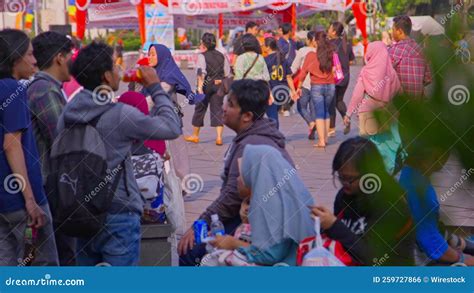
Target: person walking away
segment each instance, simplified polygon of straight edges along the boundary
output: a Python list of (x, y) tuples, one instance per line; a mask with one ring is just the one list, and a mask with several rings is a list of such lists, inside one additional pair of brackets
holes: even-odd
[[(2, 148), (0, 154), (0, 215), (0, 266), (19, 266), (31, 261), (32, 265), (44, 265), (55, 266), (59, 264), (50, 209), (44, 189), (41, 171), (41, 161), (34, 138), (30, 112), (28, 108), (27, 85), (18, 82), (23, 79), (28, 80), (35, 72), (37, 62), (33, 53), (33, 48), (27, 35), (22, 31), (10, 29), (0, 30), (0, 83), (2, 90), (0, 94), (0, 141)], [(35, 253), (25, 257), (25, 233), (28, 228), (32, 228), (32, 233), (37, 235), (34, 241)]]
[[(251, 244), (245, 244), (229, 235), (217, 236), (211, 244), (220, 249), (234, 250), (243, 255), (247, 262), (258, 265), (272, 265), (283, 263), (292, 266), (296, 266), (296, 256), (299, 243), (304, 239), (314, 235), (314, 223), (308, 206), (314, 206), (314, 200), (297, 173), (296, 169), (287, 161), (277, 149), (267, 145), (246, 145), (239, 167), (241, 189), (249, 189), (243, 195), (249, 194), (250, 202), (248, 217), (251, 228)], [(267, 192), (280, 183), (283, 178), (290, 178), (273, 194), (267, 197)]]
[(257, 39), (251, 34), (247, 34), (242, 37), (242, 45), (245, 51), (245, 52), (237, 57), (234, 69), (234, 80), (247, 79), (270, 81), (270, 77), (268, 69), (266, 65), (265, 60), (260, 53), (260, 46)]
[[(245, 27), (245, 32), (240, 36), (235, 39), (233, 46), (233, 53), (237, 56), (238, 56), (245, 53), (246, 51), (243, 45), (243, 39), (242, 39), (245, 34), (249, 34), (255, 37), (259, 36), (258, 35), (259, 29), (258, 24), (252, 21), (248, 21)], [(259, 49), (257, 52), (258, 54), (262, 54), (262, 51), (260, 46), (259, 45)], [(235, 66), (235, 62), (233, 65)]]
[(372, 266), (409, 266), (414, 265), (414, 257), (413, 253), (415, 245), (414, 228), (407, 203), (404, 198), (404, 191), (387, 171), (384, 166), (383, 160), (374, 144), (362, 137), (354, 137), (343, 142), (335, 154), (332, 165), (333, 173), (339, 182), (341, 187), (335, 198), (333, 212), (326, 207), (322, 206), (312, 208), (313, 215), (319, 217), (321, 222), (321, 227), (328, 238), (339, 242), (352, 259), (351, 263), (355, 265)]
[[(335, 130), (336, 124), (336, 107), (342, 118), (346, 117), (347, 108), (344, 102), (344, 96), (350, 81), (350, 62), (356, 59), (352, 49), (352, 45), (348, 43), (346, 34), (344, 30), (344, 25), (339, 22), (333, 22), (328, 29), (328, 37), (332, 45), (334, 46), (339, 58), (344, 75), (344, 79), (335, 86), (335, 95), (330, 106), (330, 123), (329, 136), (335, 136), (336, 132)], [(346, 135), (350, 130), (350, 124), (343, 130)]]
[(265, 38), (265, 50), (269, 53), (265, 60), (270, 75), (270, 79), (269, 83), (271, 88), (274, 99), (273, 103), (268, 107), (266, 112), (267, 116), (277, 122), (277, 128), (279, 128), (278, 110), (280, 105), (285, 104), (291, 99), (294, 99), (296, 95), (292, 76), (292, 72), (289, 65), (279, 50), (276, 39), (272, 38)]
[[(297, 109), (299, 113), (308, 125), (309, 131), (308, 140), (314, 140), (315, 138), (316, 127), (315, 122), (316, 118), (315, 113), (315, 109), (311, 95), (311, 79), (309, 75), (307, 75), (304, 80), (299, 80), (299, 83), (302, 83), (302, 91), (300, 96), (297, 101)], [(295, 59), (291, 66), (291, 70), (295, 76), (298, 76), (303, 64), (306, 57), (309, 52), (316, 52), (316, 48), (313, 46), (315, 38), (316, 32), (312, 31), (307, 32), (306, 46), (297, 51)]]
[(198, 85), (197, 94), (205, 94), (205, 99), (195, 105), (194, 114), (192, 119), (193, 131), (191, 136), (185, 136), (185, 140), (189, 142), (198, 143), (200, 130), (204, 125), (204, 118), (208, 107), (210, 107), (210, 113), (211, 127), (216, 127), (216, 145), (221, 146), (223, 142), (222, 136), (223, 134), (222, 109), (224, 97), (217, 92), (222, 85), (222, 81), (230, 75), (230, 64), (223, 54), (216, 50), (216, 39), (214, 35), (210, 33), (205, 33), (202, 37), (201, 41), (206, 51), (199, 55), (197, 63), (197, 81)]
[[(381, 41), (369, 43), (365, 59), (366, 64), (362, 69), (359, 75), (348, 109), (347, 114), (344, 118), (344, 122), (346, 126), (350, 125), (350, 120), (354, 113), (358, 113), (359, 119), (359, 135), (366, 137), (374, 143), (383, 157), (389, 173), (393, 173), (396, 169), (397, 161), (397, 156), (401, 146), (401, 142), (395, 117), (390, 108), (390, 102), (400, 89), (400, 83), (397, 75), (391, 64), (386, 45)], [(383, 122), (379, 122), (373, 113), (377, 110), (383, 111), (391, 118), (387, 121)]]
[(414, 40), (409, 37), (412, 30), (412, 23), (410, 17), (405, 15), (394, 17), (393, 21), (392, 34), (394, 42), (389, 48), (389, 52), (393, 66), (397, 73), (401, 84), (401, 88), (402, 92), (409, 95), (415, 99), (423, 98), (425, 94), (425, 87), (431, 83), (432, 79), (430, 68), (423, 55), (422, 49)]
[[(334, 96), (335, 88), (335, 78), (333, 72), (333, 55), (334, 51), (332, 46), (328, 40), (325, 32), (320, 31), (315, 33), (315, 38), (312, 44), (316, 49), (316, 53), (310, 51), (306, 57), (303, 66), (300, 71), (299, 79), (304, 80), (309, 73), (311, 81), (311, 96), (315, 107), (316, 119), (315, 123), (319, 141), (313, 146), (320, 148), (325, 148), (327, 144), (330, 120), (329, 107)], [(300, 83), (298, 91), (298, 94), (301, 98), (302, 92), (302, 84)]]
[[(181, 135), (181, 121), (168, 94), (162, 88), (155, 69), (145, 66), (140, 68), (142, 75), (143, 85), (150, 94), (154, 104), (150, 116), (144, 114), (134, 107), (121, 103), (111, 103), (112, 92), (103, 91), (118, 91), (120, 81), (119, 68), (114, 64), (113, 55), (113, 49), (105, 44), (93, 42), (81, 50), (72, 66), (72, 74), (84, 88), (72, 101), (67, 104), (58, 122), (58, 132), (61, 133), (68, 125), (87, 124), (92, 124), (107, 145), (106, 154), (106, 162), (109, 169), (116, 171), (112, 182), (116, 182), (116, 186), (113, 199), (108, 207), (103, 229), (97, 234), (92, 237), (86, 237), (78, 238), (77, 249), (77, 261), (79, 266), (93, 266), (102, 262), (106, 262), (113, 266), (129, 266), (138, 265), (140, 252), (140, 218), (143, 211), (144, 202), (134, 177), (133, 168), (130, 156), (131, 147), (136, 141), (147, 140), (170, 140), (175, 139)], [(105, 95), (98, 96), (98, 89)]]
[[(73, 44), (71, 40), (65, 36), (55, 32), (46, 32), (40, 34), (33, 39), (32, 43), (34, 56), (37, 61), (37, 65), (40, 71), (35, 76), (27, 91), (29, 108), (31, 113), (33, 130), (41, 159), (42, 165), (43, 184), (47, 195), (53, 192), (46, 187), (46, 179), (51, 172), (50, 167), (50, 151), (52, 148), (53, 142), (57, 135), (57, 123), (68, 98), (62, 88), (62, 84), (71, 80), (69, 69), (71, 61)], [(58, 251), (59, 262), (61, 266), (71, 266), (75, 265), (75, 239), (58, 231), (54, 234)], [(52, 214), (56, 213), (53, 209)]]
[[(247, 79), (234, 81), (227, 99), (224, 104), (224, 124), (237, 134), (225, 155), (224, 171), (222, 176), (223, 182), (219, 197), (207, 207), (205, 211), (198, 217), (210, 224), (212, 215), (216, 213), (224, 225), (227, 234), (232, 234), (240, 222), (239, 212), (242, 201), (237, 188), (237, 177), (239, 176), (238, 159), (242, 157), (244, 147), (249, 144), (256, 144), (272, 146), (282, 153), (283, 157), (292, 165), (295, 165), (285, 148), (285, 138), (282, 133), (277, 130), (275, 122), (264, 117), (268, 103), (270, 92), (267, 82), (260, 80), (256, 81)], [(206, 253), (205, 245), (195, 245), (194, 232), (192, 226), (183, 236), (178, 245), (178, 251), (180, 255), (180, 266), (195, 266)]]
[[(288, 64), (292, 64), (295, 58), (297, 48), (296, 43), (293, 39), (293, 34), (292, 25), (289, 23), (284, 23), (279, 26), (278, 31), (279, 36), (278, 42), (278, 46), (281, 52)], [(282, 106), (283, 114), (285, 116), (289, 116), (291, 108), (293, 104), (293, 100), (290, 100)]]

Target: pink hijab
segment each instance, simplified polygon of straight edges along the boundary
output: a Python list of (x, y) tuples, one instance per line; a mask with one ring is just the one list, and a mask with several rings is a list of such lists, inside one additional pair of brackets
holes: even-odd
[[(149, 115), (149, 111), (147, 102), (146, 98), (143, 94), (136, 92), (129, 91), (121, 95), (118, 101), (122, 103), (127, 104), (136, 108), (144, 114)], [(163, 156), (166, 150), (166, 146), (164, 140), (148, 140), (143, 144), (147, 147), (153, 150)]]
[(366, 56), (366, 64), (362, 69), (360, 73), (359, 78), (362, 83), (365, 92), (372, 97), (379, 101), (388, 102), (394, 97), (401, 87), (397, 74), (392, 65), (388, 50), (385, 44), (381, 41), (375, 41), (368, 45)]

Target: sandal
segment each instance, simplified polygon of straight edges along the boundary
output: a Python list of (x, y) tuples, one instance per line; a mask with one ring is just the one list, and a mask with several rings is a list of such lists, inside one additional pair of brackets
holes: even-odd
[(200, 139), (199, 141), (199, 137), (191, 136), (185, 136), (184, 139), (185, 141), (195, 143), (199, 143)]

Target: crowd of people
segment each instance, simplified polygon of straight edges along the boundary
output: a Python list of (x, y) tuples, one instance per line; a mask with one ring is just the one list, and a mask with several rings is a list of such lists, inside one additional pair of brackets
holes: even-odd
[[(224, 126), (236, 133), (225, 157), (220, 194), (198, 218), (210, 224), (215, 214), (224, 225), (225, 235), (217, 235), (207, 243), (196, 243), (193, 226), (184, 232), (177, 246), (180, 265), (296, 265), (300, 242), (316, 233), (314, 220), (316, 216), (326, 238), (338, 243), (346, 265), (381, 265), (376, 260), (384, 259), (383, 265), (474, 265), (474, 242), (468, 238), (452, 234), (440, 223), (439, 203), (429, 176), (445, 165), (447, 150), (431, 144), (423, 134), (414, 136), (399, 131), (396, 112), (390, 103), (398, 93), (408, 94), (414, 100), (425, 99), (424, 87), (432, 81), (429, 65), (417, 43), (410, 38), (411, 22), (408, 16), (394, 17), (393, 42), (389, 47), (382, 40), (370, 43), (348, 107), (343, 103), (350, 77), (350, 64), (354, 57), (342, 23), (334, 21), (326, 31), (308, 31), (305, 44), (294, 42), (291, 24), (281, 24), (277, 34), (267, 33), (260, 41), (258, 25), (251, 22), (233, 44), (233, 59), (218, 50), (216, 37), (210, 33), (203, 34), (197, 65), (197, 83), (195, 91), (174, 61), (171, 51), (160, 43), (148, 47), (148, 65), (139, 67), (141, 79), (118, 98), (111, 98), (121, 83), (119, 53), (104, 43), (94, 42), (79, 49), (69, 37), (53, 32), (43, 32), (32, 40), (23, 32), (10, 29), (0, 31), (0, 141), (3, 147), (0, 156), (0, 225), (0, 265), (18, 265), (27, 261), (34, 265), (89, 266), (105, 263), (115, 266), (139, 265), (142, 216), (148, 200), (136, 173), (153, 173), (160, 161), (174, 160), (177, 175), (182, 177), (189, 173), (181, 141), (197, 143), (209, 107), (211, 127), (216, 127), (216, 145), (223, 145)], [(359, 136), (349, 138), (340, 145), (332, 161), (332, 173), (341, 186), (335, 197), (333, 209), (320, 205), (306, 187), (285, 145), (285, 137), (279, 130), (279, 112), (286, 113), (295, 105), (307, 125), (310, 140), (317, 138), (316, 148), (325, 148), (335, 134), (337, 109), (343, 120), (345, 134), (350, 133), (351, 117), (358, 116)], [(194, 107), (192, 135), (181, 138), (183, 124), (177, 94), (183, 95)], [(370, 193), (362, 184), (367, 173), (381, 180), (380, 189)], [(33, 254), (25, 255), (26, 229), (33, 229), (36, 246)], [(149, 193), (162, 193), (163, 186), (158, 182)], [(385, 122), (376, 118), (376, 111), (387, 113)]]

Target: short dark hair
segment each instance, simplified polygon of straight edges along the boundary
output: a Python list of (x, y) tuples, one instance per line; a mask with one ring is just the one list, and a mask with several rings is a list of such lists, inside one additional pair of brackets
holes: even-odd
[(210, 50), (214, 50), (216, 47), (216, 38), (214, 34), (210, 33), (204, 33), (201, 39), (202, 42), (205, 47), (210, 51)]
[(246, 33), (249, 29), (259, 26), (258, 25), (256, 22), (250, 21), (248, 22), (247, 23), (245, 27), (245, 29)]
[(248, 34), (243, 35), (241, 40), (242, 47), (245, 52), (254, 52), (258, 54), (261, 54), (261, 47), (259, 42), (257, 38), (251, 34), (247, 33)]
[(395, 28), (400, 29), (404, 32), (404, 34), (408, 36), (411, 34), (412, 28), (412, 22), (409, 16), (405, 15), (399, 15), (401, 16), (396, 16), (393, 20), (393, 21)]
[(238, 80), (232, 83), (231, 90), (231, 95), (235, 97), (241, 109), (241, 113), (250, 112), (253, 114), (253, 121), (263, 118), (266, 112), (268, 106), (268, 102), (270, 95), (270, 90), (267, 82), (260, 80), (242, 79), (244, 80)]
[(28, 36), (23, 32), (19, 30), (13, 29), (6, 29), (1, 31), (0, 32), (0, 78), (11, 77), (13, 73), (13, 69), (16, 62), (24, 56), (28, 50), (30, 44), (30, 40)]
[(292, 28), (292, 25), (289, 23), (284, 23), (280, 25), (279, 28), (282, 29), (283, 34), (285, 35), (291, 32)]
[(89, 90), (93, 90), (102, 84), (102, 80), (105, 72), (113, 70), (114, 63), (113, 60), (113, 49), (109, 46), (101, 42), (94, 42), (89, 45), (81, 49), (77, 57), (73, 63), (71, 73), (80, 85)]
[(33, 53), (37, 61), (37, 65), (41, 71), (50, 67), (51, 67), (53, 59), (60, 54), (66, 55), (71, 52), (73, 48), (73, 44), (71, 40), (66, 36), (56, 32), (49, 31), (40, 34), (32, 40)]

